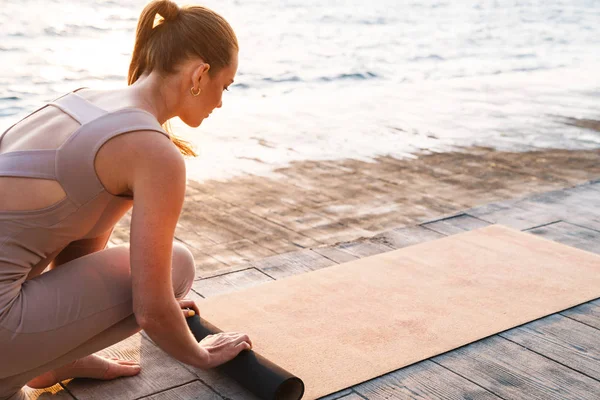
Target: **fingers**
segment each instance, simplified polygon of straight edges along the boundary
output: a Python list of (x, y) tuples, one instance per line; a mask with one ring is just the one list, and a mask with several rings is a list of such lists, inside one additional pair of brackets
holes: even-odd
[(245, 343), (248, 345), (247, 348), (247, 349), (251, 349), (252, 347), (252, 343), (249, 338), (248, 335), (244, 334), (238, 334), (236, 333), (237, 336), (235, 341), (234, 341), (236, 348), (241, 344)]
[(194, 314), (200, 316), (200, 311), (194, 300), (185, 299), (183, 300), (178, 300), (179, 303), (181, 308), (187, 308), (191, 309), (190, 311), (194, 310), (193, 311), (193, 313), (190, 312), (186, 314), (184, 313), (185, 316), (193, 316)]
[(182, 311), (185, 318), (186, 317), (190, 317), (195, 315), (196, 314), (194, 310), (183, 309)]
[(240, 352), (244, 350), (250, 350), (251, 348), (250, 344), (249, 344), (246, 342), (240, 342), (234, 347), (235, 349), (240, 351)]

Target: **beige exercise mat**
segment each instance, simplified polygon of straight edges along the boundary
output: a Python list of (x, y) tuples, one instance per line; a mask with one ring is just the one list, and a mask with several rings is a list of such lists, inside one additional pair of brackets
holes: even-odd
[(239, 331), (248, 333), (254, 344), (254, 350), (303, 380), (306, 386), (305, 399), (317, 398), (524, 323), (600, 297), (600, 256), (501, 226), (495, 225), (287, 278), (233, 293), (213, 297), (199, 303), (202, 317), (224, 331)]

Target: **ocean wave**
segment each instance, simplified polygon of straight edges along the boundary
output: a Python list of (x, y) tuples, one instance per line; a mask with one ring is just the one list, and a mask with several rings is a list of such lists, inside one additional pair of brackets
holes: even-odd
[(300, 82), (304, 81), (299, 77), (297, 76), (290, 76), (292, 77), (282, 78), (275, 78), (267, 77), (262, 79), (263, 81), (273, 83), (293, 82)]
[(316, 80), (319, 81), (323, 81), (328, 82), (342, 80), (366, 80), (371, 79), (380, 78), (380, 76), (372, 72), (368, 71), (364, 73), (341, 74), (331, 77), (321, 77)]
[(22, 111), (22, 109), (18, 107), (7, 107), (5, 108), (0, 108), (0, 117), (6, 117), (17, 114), (18, 113)]
[[(303, 79), (296, 75), (278, 78), (274, 77), (265, 77), (261, 79), (262, 82), (277, 83), (320, 82), (330, 82), (348, 80), (364, 80), (381, 78), (381, 75), (368, 71), (363, 73), (343, 73), (332, 76), (323, 76), (312, 79)], [(236, 84), (236, 86), (245, 89), (252, 87), (254, 85), (248, 84)]]
[(9, 47), (1, 46), (0, 44), (0, 52), (25, 52), (26, 50), (25, 48), (13, 47)]
[(419, 61), (431, 60), (438, 61), (443, 61), (446, 59), (436, 54), (429, 54), (431, 55), (423, 56), (416, 56), (408, 60), (412, 62)]

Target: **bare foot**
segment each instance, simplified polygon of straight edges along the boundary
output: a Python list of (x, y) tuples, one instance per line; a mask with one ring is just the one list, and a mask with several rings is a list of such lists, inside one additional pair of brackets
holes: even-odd
[(49, 387), (66, 379), (75, 378), (90, 378), (104, 380), (109, 380), (124, 376), (132, 376), (138, 374), (140, 370), (139, 362), (122, 360), (114, 358), (108, 359), (93, 354), (77, 360), (71, 363), (37, 377), (28, 382), (27, 386), (36, 389)]

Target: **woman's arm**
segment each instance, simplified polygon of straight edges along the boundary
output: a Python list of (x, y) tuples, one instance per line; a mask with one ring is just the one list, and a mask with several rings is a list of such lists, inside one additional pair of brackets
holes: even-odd
[(180, 307), (173, 294), (171, 274), (172, 248), (176, 224), (182, 208), (186, 186), (186, 177), (185, 164), (183, 157), (168, 139), (161, 134), (154, 132), (140, 132), (132, 136), (131, 167), (127, 168), (128, 182), (134, 198), (131, 223), (130, 248), (134, 314), (139, 325), (157, 345), (177, 360), (204, 369), (208, 364), (208, 352), (199, 345), (191, 333), (186, 323)]

